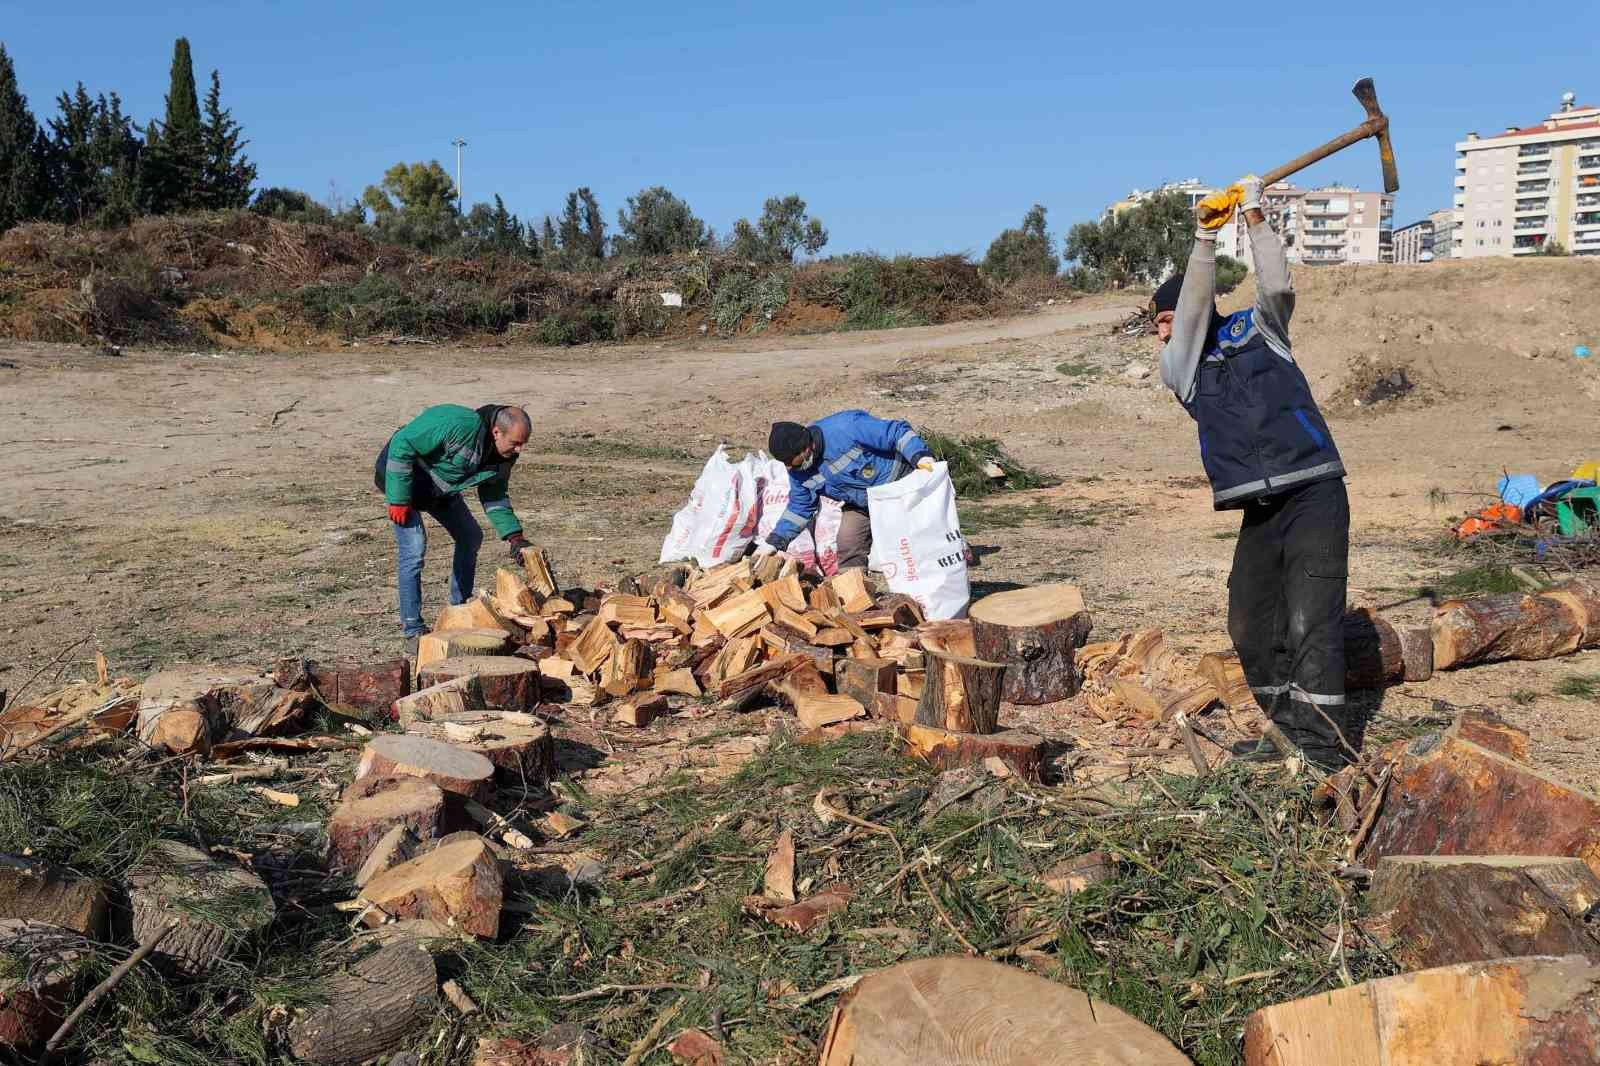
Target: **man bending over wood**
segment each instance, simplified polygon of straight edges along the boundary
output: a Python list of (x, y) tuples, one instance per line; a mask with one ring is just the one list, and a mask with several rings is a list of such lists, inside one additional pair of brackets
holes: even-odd
[(491, 404), (475, 409), (446, 403), (428, 408), (393, 434), (376, 458), (374, 484), (384, 493), (397, 546), (399, 607), (407, 655), (415, 654), (419, 636), (428, 631), (421, 617), (421, 574), (427, 548), (427, 534), (420, 515), (427, 513), (445, 529), (455, 543), (449, 594), (451, 605), (462, 604), (472, 594), (478, 552), (484, 533), (462, 498), (463, 491), (476, 486), (481, 506), (497, 534), (505, 541), (514, 562), (520, 563), (522, 549), (529, 546), (509, 498), (509, 479), (512, 468), (531, 433), (531, 420), (521, 407)]
[[(1360, 738), (1346, 709), (1342, 621), (1346, 605), (1349, 510), (1342, 461), (1305, 377), (1291, 355), (1287, 328), (1295, 303), (1283, 247), (1261, 211), (1261, 182), (1252, 177), (1241, 180), (1242, 195), (1235, 201), (1223, 194), (1198, 206), (1200, 223), (1186, 271), (1161, 284), (1151, 301), (1159, 337), (1165, 344), (1160, 356), (1161, 377), (1197, 423), (1201, 461), (1211, 485), (1215, 509), (1240, 509), (1242, 519), (1229, 586), (1228, 627), (1253, 694), (1270, 719), (1313, 761), (1324, 766), (1342, 765)], [(1234, 202), (1245, 214), (1256, 274), (1257, 297), (1254, 307), (1224, 316), (1215, 309), (1216, 231), (1233, 218)], [(1275, 749), (1264, 741), (1249, 757), (1269, 759)]]
[(787, 507), (765, 542), (755, 549), (757, 558), (783, 549), (813, 522), (823, 497), (839, 500), (843, 505), (838, 540), (838, 570), (866, 567), (872, 540), (866, 489), (897, 480), (915, 468), (932, 470), (935, 459), (925, 442), (906, 421), (879, 419), (862, 410), (845, 410), (806, 425), (780, 421), (771, 426), (767, 451), (789, 467), (790, 492)]

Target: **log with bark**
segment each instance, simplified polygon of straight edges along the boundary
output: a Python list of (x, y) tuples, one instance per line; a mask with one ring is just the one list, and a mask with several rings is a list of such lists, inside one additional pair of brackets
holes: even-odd
[(164, 839), (153, 844), (142, 860), (126, 875), (134, 938), (141, 943), (170, 924), (175, 926), (151, 957), (187, 976), (201, 975), (260, 936), (272, 922), (276, 911), (269, 888), (257, 874), (235, 863), (222, 861), (186, 844)]
[(371, 776), (358, 778), (346, 789), (341, 804), (330, 817), (327, 828), (330, 845), (329, 868), (334, 873), (348, 873), (361, 867), (382, 839), (398, 826), (421, 840), (432, 840), (441, 835), (446, 824), (446, 793), (435, 784), (418, 777), (402, 776)]
[(1518, 956), (1578, 954), (1600, 963), (1600, 942), (1584, 917), (1600, 900), (1600, 878), (1579, 858), (1500, 856), (1391, 856), (1379, 859), (1373, 875), (1368, 902), (1382, 916), (1365, 924), (1407, 970)]
[(1457, 964), (1334, 989), (1257, 1011), (1246, 1020), (1244, 1039), (1245, 1066), (1431, 1066), (1491, 1064), (1495, 1066), (1549, 1066), (1595, 1062), (1600, 1043), (1600, 967), (1580, 956), (1543, 956)]
[(1516, 593), (1445, 602), (1436, 609), (1432, 623), (1434, 669), (1452, 669), (1471, 664), (1508, 660), (1537, 660), (1561, 656), (1576, 651), (1583, 639), (1587, 622), (1568, 600), (1542, 595)]
[(69, 929), (92, 939), (102, 939), (108, 918), (106, 894), (98, 883), (73, 877), (66, 872), (30, 857), (0, 854), (0, 919), (33, 921)]
[(658, 715), (665, 713), (668, 709), (666, 697), (660, 693), (646, 693), (630, 697), (622, 701), (616, 706), (612, 716), (614, 722), (637, 728), (648, 727)]
[(1394, 627), (1370, 608), (1356, 608), (1346, 612), (1343, 621), (1343, 634), (1346, 663), (1346, 687), (1354, 689), (1378, 688), (1401, 681), (1406, 673), (1400, 636)]
[(503, 894), (503, 876), (494, 854), (488, 843), (474, 833), (459, 833), (440, 841), (435, 848), (377, 875), (363, 887), (357, 902), (370, 906), (363, 920), (370, 926), (380, 925), (388, 918), (433, 919), (481, 938), (493, 939), (498, 933)]
[(1494, 712), (1480, 709), (1473, 709), (1461, 712), (1445, 732), (1447, 736), (1464, 740), (1523, 764), (1531, 764), (1531, 739), (1527, 733), (1513, 726)]
[(1084, 644), (1093, 625), (1079, 589), (1071, 584), (1049, 584), (991, 594), (975, 602), (969, 610), (978, 658), (1007, 665), (1002, 696), (1006, 702), (1035, 705), (1066, 699), (1076, 694), (1082, 679), (1075, 663), (1076, 649)]
[(79, 932), (46, 923), (13, 919), (0, 919), (0, 1046), (30, 1059), (55, 1031), (65, 1017), (91, 956)]
[(423, 635), (419, 638), (416, 665), (419, 676), (424, 668), (437, 661), (458, 656), (475, 655), (498, 655), (507, 653), (510, 649), (507, 632), (498, 628), (471, 628), (440, 631)]
[(479, 799), (489, 790), (495, 769), (494, 765), (482, 755), (442, 741), (411, 734), (385, 734), (373, 738), (367, 745), (357, 766), (356, 778), (398, 775), (416, 777), (432, 782), (446, 792)]
[(912, 721), (898, 726), (900, 739), (907, 753), (941, 770), (981, 764), (991, 757), (1000, 759), (1022, 779), (1036, 783), (1043, 779), (1045, 744), (1042, 738), (1017, 730), (1007, 730), (986, 734), (976, 734), (946, 730)]
[(1561, 602), (1573, 617), (1581, 623), (1580, 648), (1600, 647), (1600, 583), (1588, 581), (1576, 580), (1544, 591), (1541, 596)]
[[(419, 723), (411, 728), (410, 733), (451, 743), (455, 746), (482, 756), (494, 766), (499, 780), (504, 784), (526, 789), (543, 788), (549, 783), (555, 772), (555, 743), (550, 727), (540, 718), (513, 712), (476, 711), (444, 716), (429, 723)], [(449, 735), (453, 727), (462, 727), (471, 731), (470, 739), (453, 740)]]
[(321, 664), (307, 660), (304, 667), (324, 702), (353, 706), (370, 715), (386, 718), (390, 716), (393, 702), (411, 692), (410, 660), (399, 658), (380, 662)]
[(538, 662), (519, 656), (458, 656), (436, 661), (419, 673), (419, 685), (431, 686), (460, 677), (475, 675), (486, 707), (516, 712), (530, 712), (537, 708), (541, 697)]
[(309, 1009), (288, 1027), (289, 1047), (295, 1059), (324, 1066), (350, 1066), (370, 1062), (398, 1048), (407, 1035), (434, 1014), (438, 997), (438, 975), (433, 956), (418, 940), (407, 940), (387, 946), (331, 975), (318, 987), (325, 1002)]
[(394, 825), (373, 844), (367, 856), (351, 877), (357, 888), (364, 886), (379, 874), (413, 857), (420, 849), (423, 842), (405, 825)]
[(919, 700), (917, 720), (921, 724), (959, 732), (984, 734), (997, 732), (1000, 704), (1007, 667), (1003, 664), (976, 658), (971, 652), (970, 628), (964, 638), (950, 631), (924, 633), (922, 640), (926, 661), (926, 678)]
[(818, 1066), (1087, 1066), (1189, 1066), (1191, 1061), (1158, 1032), (1108, 1003), (1092, 999), (1079, 990), (1012, 967), (982, 959), (942, 957), (905, 962), (868, 974), (841, 997), (824, 1036)]
[(485, 709), (487, 705), (478, 673), (458, 676), (427, 686), (397, 700), (394, 706), (394, 717), (404, 729), (418, 722), (424, 722), (463, 713)]

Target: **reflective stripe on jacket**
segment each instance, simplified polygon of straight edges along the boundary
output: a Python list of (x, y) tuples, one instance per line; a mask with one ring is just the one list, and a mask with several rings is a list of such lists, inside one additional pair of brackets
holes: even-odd
[(810, 524), (825, 496), (863, 510), (867, 508), (866, 488), (894, 481), (912, 469), (920, 458), (931, 455), (930, 449), (907, 421), (879, 419), (862, 410), (847, 410), (825, 417), (812, 424), (813, 438), (820, 432), (822, 440), (821, 457), (807, 470), (789, 473), (790, 489), (788, 505), (767, 540), (781, 551)]

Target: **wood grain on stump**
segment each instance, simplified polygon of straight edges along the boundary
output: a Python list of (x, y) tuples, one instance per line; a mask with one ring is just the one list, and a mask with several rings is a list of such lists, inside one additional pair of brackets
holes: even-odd
[(503, 895), (503, 876), (493, 852), (482, 838), (463, 832), (439, 843), (435, 848), (377, 875), (361, 890), (360, 901), (373, 907), (364, 919), (369, 926), (381, 925), (388, 917), (434, 919), (475, 936), (492, 939), (497, 935)]
[(1049, 584), (992, 594), (972, 604), (969, 613), (975, 640), (975, 658), (1006, 664), (1002, 699), (1013, 703), (1034, 705), (1066, 699), (1076, 694), (1082, 679), (1074, 658), (1076, 651), (1086, 640), (1093, 625), (1079, 589), (1071, 584)]
[(1257, 1011), (1246, 1020), (1243, 1055), (1246, 1066), (1443, 1066), (1489, 1064), (1496, 1066), (1550, 1066), (1596, 1062), (1596, 1049), (1600, 1049), (1600, 967), (1579, 956), (1502, 959), (1436, 968), (1327, 991)]
[(437, 631), (419, 637), (416, 665), (419, 675), (424, 668), (443, 659), (468, 655), (496, 655), (508, 653), (510, 645), (507, 632), (499, 627), (490, 628), (481, 627)]
[(477, 799), (487, 794), (494, 774), (494, 766), (484, 756), (449, 743), (408, 733), (379, 735), (368, 743), (357, 766), (356, 777), (404, 775), (431, 781), (445, 791)]
[[(456, 746), (485, 757), (495, 768), (504, 783), (531, 788), (546, 786), (555, 772), (555, 746), (552, 731), (543, 720), (523, 715), (512, 716), (480, 711), (442, 716), (433, 721), (414, 723), (409, 732), (439, 740), (447, 740)], [(471, 739), (450, 739), (451, 728), (477, 734)]]
[(420, 840), (433, 839), (440, 835), (446, 807), (446, 794), (437, 784), (414, 776), (361, 776), (347, 788), (341, 804), (330, 817), (327, 828), (330, 844), (329, 870), (336, 873), (349, 873), (361, 867), (384, 836), (397, 827), (407, 829)]
[(269, 889), (257, 874), (235, 863), (222, 861), (186, 844), (163, 839), (152, 846), (144, 859), (127, 874), (134, 939), (141, 942), (173, 922), (177, 926), (151, 955), (189, 976), (202, 974), (263, 932), (274, 919), (275, 908)]
[(976, 734), (952, 731), (915, 722), (899, 725), (899, 735), (907, 753), (941, 770), (980, 764), (990, 757), (997, 757), (1022, 779), (1036, 783), (1042, 780), (1045, 744), (1042, 738), (1015, 729), (985, 734)]
[(0, 854), (0, 919), (28, 920), (66, 928), (93, 939), (102, 939), (106, 928), (107, 908), (105, 892), (98, 883), (81, 879), (32, 858)]
[(1083, 992), (1029, 973), (986, 960), (967, 958), (929, 958), (903, 963), (869, 974), (842, 996), (824, 1037), (818, 1066), (1174, 1066), (1189, 1066), (1191, 1061), (1158, 1032), (1110, 1004), (1089, 999)]
[(396, 1049), (407, 1035), (434, 1012), (438, 996), (438, 976), (433, 956), (414, 940), (390, 945), (331, 976), (319, 987), (327, 1002), (311, 1009), (292, 1024), (288, 1031), (290, 1050), (297, 1060), (328, 1066), (358, 1066)]
[(541, 689), (537, 662), (517, 656), (485, 655), (453, 656), (433, 663), (419, 673), (419, 683), (427, 687), (455, 678), (476, 674), (485, 704), (491, 708), (528, 713), (538, 707)]
[(478, 674), (466, 674), (418, 690), (396, 701), (394, 707), (395, 718), (404, 729), (418, 722), (483, 709), (487, 706)]
[(1579, 858), (1503, 856), (1391, 856), (1378, 860), (1368, 900), (1381, 917), (1372, 924), (1392, 956), (1408, 970), (1517, 956), (1578, 954), (1600, 963), (1600, 943), (1583, 917), (1600, 899), (1600, 878)]

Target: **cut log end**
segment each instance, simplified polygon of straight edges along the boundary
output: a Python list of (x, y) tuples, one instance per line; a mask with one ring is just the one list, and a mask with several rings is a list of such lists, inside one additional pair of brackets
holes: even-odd
[(456, 834), (423, 854), (375, 876), (361, 891), (360, 901), (372, 905), (364, 920), (375, 927), (389, 918), (434, 919), (478, 937), (493, 939), (497, 935), (503, 895), (503, 877), (496, 859), (487, 842), (473, 834)]
[(366, 747), (357, 768), (356, 778), (372, 776), (411, 776), (430, 781), (445, 791), (477, 799), (487, 793), (494, 775), (494, 765), (482, 755), (442, 741), (411, 734), (376, 736)]
[(987, 734), (973, 734), (952, 731), (911, 722), (900, 725), (900, 737), (908, 753), (941, 770), (982, 764), (991, 757), (997, 758), (1024, 780), (1037, 783), (1043, 778), (1045, 743), (1041, 737), (1015, 730), (1010, 730)]
[(464, 655), (438, 660), (419, 672), (419, 685), (434, 686), (449, 680), (476, 675), (483, 702), (486, 707), (525, 713), (533, 711), (539, 704), (541, 693), (540, 676), (537, 662), (517, 656), (493, 655)]

